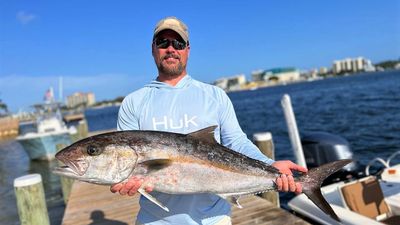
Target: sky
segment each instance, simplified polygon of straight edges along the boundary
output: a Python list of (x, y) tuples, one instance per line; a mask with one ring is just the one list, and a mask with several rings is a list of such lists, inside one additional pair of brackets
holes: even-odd
[(400, 0), (376, 1), (372, 0), (302, 1), (264, 1), (207, 0), (201, 1), (155, 1), (49, 0), (0, 0), (0, 99), (14, 112), (27, 109), (32, 104), (42, 102), (44, 94), (49, 87), (53, 87), (57, 99), (59, 76), (63, 81), (63, 98), (75, 92), (94, 92), (97, 101), (110, 100), (120, 96), (124, 96), (140, 88), (157, 77), (157, 71), (151, 53), (151, 42), (155, 24), (161, 19), (167, 16), (176, 16), (188, 25), (191, 47), (188, 65), (188, 74), (201, 81), (211, 83), (218, 78), (244, 74), (250, 79), (251, 71), (281, 67), (295, 67), (301, 70), (306, 70), (322, 67), (331, 67), (333, 60), (362, 56), (375, 63), (400, 58)]

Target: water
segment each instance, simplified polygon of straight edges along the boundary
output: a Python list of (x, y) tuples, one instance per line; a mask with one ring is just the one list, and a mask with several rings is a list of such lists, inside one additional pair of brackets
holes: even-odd
[[(290, 94), (300, 133), (312, 131), (324, 131), (339, 135), (347, 139), (354, 151), (354, 156), (362, 165), (366, 165), (371, 159), (378, 156), (385, 159), (392, 153), (400, 150), (400, 71), (390, 71), (377, 73), (363, 74), (345, 77), (333, 78), (317, 81), (260, 89), (253, 91), (238, 92), (229, 94), (235, 108), (239, 122), (250, 139), (254, 133), (268, 131), (272, 133), (276, 151), (276, 159), (294, 159), (280, 102), (282, 95), (286, 93)], [(31, 162), (20, 145), (12, 140), (0, 142), (0, 224), (19, 224), (13, 188), (13, 180), (17, 177), (30, 173), (40, 173), (43, 178), (49, 212), (52, 224), (60, 224), (64, 208), (58, 177), (48, 172), (54, 166), (54, 162)], [(110, 107), (106, 108), (86, 110), (85, 115), (88, 121), (90, 131), (111, 129), (116, 127), (118, 107)], [(290, 195), (281, 195), (281, 201), (286, 202)], [(393, 163), (400, 163), (399, 156)]]
[(256, 132), (271, 130), (276, 148), (276, 159), (294, 159), (289, 140), (285, 121), (280, 101), (283, 94), (288, 93), (291, 97), (294, 111), (300, 133), (315, 131), (324, 131), (339, 135), (348, 140), (355, 153), (355, 157), (359, 160), (362, 165), (366, 165), (371, 159), (377, 156), (386, 158), (394, 152), (400, 150), (400, 71), (356, 75), (347, 77), (333, 78), (317, 81), (264, 89), (255, 91), (232, 93), (230, 96), (235, 107), (238, 119), (243, 129), (249, 136)]
[(116, 129), (118, 111), (119, 107), (104, 107), (106, 108), (94, 109), (90, 109), (85, 111), (85, 118), (87, 119), (88, 123), (88, 127), (89, 131), (107, 130), (112, 129)]
[(65, 208), (62, 197), (60, 181), (59, 177), (49, 172), (51, 168), (56, 167), (56, 161), (49, 162), (35, 161), (30, 161), (28, 156), (25, 152), (20, 144), (12, 140), (8, 140), (0, 142), (0, 198), (1, 196), (0, 205), (0, 224), (8, 225), (19, 224), (19, 220), (16, 203), (13, 186), (13, 182), (15, 178), (28, 174), (35, 173), (41, 174), (46, 197), (46, 201), (51, 224), (61, 224), (62, 216)]

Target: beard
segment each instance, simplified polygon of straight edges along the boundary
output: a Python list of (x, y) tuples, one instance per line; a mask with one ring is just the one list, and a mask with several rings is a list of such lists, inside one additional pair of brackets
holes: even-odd
[(160, 63), (157, 65), (158, 69), (161, 73), (172, 77), (181, 75), (185, 69), (186, 65), (185, 65), (180, 61), (176, 64), (170, 64), (163, 60), (172, 57), (180, 60), (180, 56), (179, 55), (169, 54), (167, 55), (166, 55), (160, 59)]

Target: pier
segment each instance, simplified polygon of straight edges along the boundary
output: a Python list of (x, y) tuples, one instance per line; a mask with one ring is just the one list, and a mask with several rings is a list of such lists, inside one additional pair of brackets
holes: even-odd
[(16, 136), (18, 135), (18, 131), (19, 121), (17, 118), (13, 118), (9, 116), (7, 117), (1, 117), (0, 120), (0, 138), (8, 137), (12, 136)]
[[(139, 206), (138, 202), (140, 194), (133, 196), (123, 196), (111, 193), (109, 186), (104, 186), (75, 181), (72, 187), (71, 192), (61, 225), (80, 225), (95, 224), (99, 225), (112, 224), (125, 224), (133, 225), (136, 221), (136, 216), (139, 210)], [(240, 198), (240, 202), (244, 209), (239, 209), (233, 206), (232, 209), (232, 224), (238, 225), (261, 224), (297, 224), (301, 225), (310, 224), (278, 207), (266, 200), (256, 196)]]

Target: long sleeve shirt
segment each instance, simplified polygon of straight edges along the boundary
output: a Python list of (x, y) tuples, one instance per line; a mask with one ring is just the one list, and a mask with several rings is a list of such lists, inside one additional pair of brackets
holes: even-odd
[[(233, 106), (229, 98), (223, 90), (215, 86), (203, 83), (193, 79), (188, 74), (174, 86), (158, 81), (153, 81), (149, 84), (127, 96), (120, 107), (117, 125), (118, 130), (152, 130), (165, 131), (186, 134), (214, 125), (218, 126), (214, 133), (216, 140), (224, 146), (248, 156), (272, 165), (273, 161), (261, 153), (257, 147), (250, 141), (240, 127), (235, 114)], [(153, 191), (151, 194), (170, 209), (170, 212), (166, 212), (142, 196), (140, 200), (141, 208), (137, 219), (140, 223), (147, 224), (213, 224), (223, 217), (231, 214), (230, 204), (219, 196), (212, 194), (172, 195)]]

